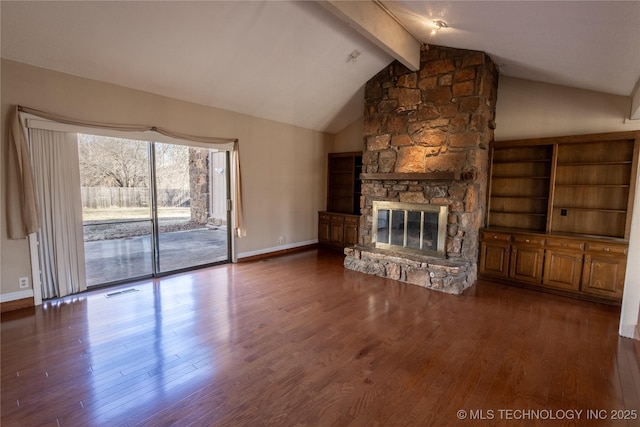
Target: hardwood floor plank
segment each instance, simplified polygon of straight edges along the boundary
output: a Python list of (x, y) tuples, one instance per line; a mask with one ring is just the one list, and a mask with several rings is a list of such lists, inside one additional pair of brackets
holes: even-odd
[[(514, 420), (499, 416), (499, 409), (523, 410), (640, 409), (640, 364), (634, 344), (617, 336), (620, 309), (482, 281), (458, 297), (343, 269), (341, 254), (317, 249), (235, 265), (225, 265), (117, 287), (137, 291), (106, 299), (106, 290), (93, 291), (1, 316), (1, 425), (6, 426), (158, 426), (353, 425), (522, 426), (581, 425), (638, 427), (637, 421), (588, 420)], [(472, 418), (459, 419), (459, 409)], [(493, 419), (479, 418), (493, 410)]]

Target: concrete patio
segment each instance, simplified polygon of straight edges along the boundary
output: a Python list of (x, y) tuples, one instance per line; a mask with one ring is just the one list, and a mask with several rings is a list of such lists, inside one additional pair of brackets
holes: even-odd
[[(85, 242), (85, 252), (87, 285), (91, 286), (145, 276), (152, 275), (151, 239), (150, 235), (125, 238)], [(201, 229), (161, 233), (159, 237), (160, 269), (161, 273), (202, 265), (227, 261), (228, 257), (226, 229), (208, 229)]]

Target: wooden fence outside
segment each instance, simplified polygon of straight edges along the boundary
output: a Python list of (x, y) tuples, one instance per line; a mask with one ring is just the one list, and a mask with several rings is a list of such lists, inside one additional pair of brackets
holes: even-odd
[[(81, 187), (81, 191), (83, 208), (103, 209), (108, 208), (125, 208), (148, 207), (150, 202), (149, 188), (135, 187)], [(187, 189), (157, 189), (158, 207), (190, 207), (190, 191)]]

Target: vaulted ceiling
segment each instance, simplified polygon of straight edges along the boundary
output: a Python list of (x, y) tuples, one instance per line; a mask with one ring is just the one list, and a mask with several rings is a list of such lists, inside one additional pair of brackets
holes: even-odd
[[(321, 2), (295, 1), (184, 1), (112, 2), (1, 1), (1, 53), (3, 58), (184, 100), (312, 129), (335, 133), (363, 114), (362, 88), (364, 83), (398, 56), (347, 20), (335, 14)], [(640, 1), (438, 1), (384, 1), (373, 3), (392, 16), (410, 36), (422, 43), (486, 51), (498, 65), (503, 75), (626, 96), (631, 96), (637, 89), (640, 71)], [(433, 33), (433, 20), (444, 20), (448, 26)], [(369, 22), (371, 28), (384, 31), (388, 22)], [(333, 5), (347, 2), (332, 1)]]

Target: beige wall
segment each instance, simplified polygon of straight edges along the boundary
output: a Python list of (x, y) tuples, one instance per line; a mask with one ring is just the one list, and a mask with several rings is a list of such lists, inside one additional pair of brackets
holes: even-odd
[[(506, 77), (500, 77), (496, 115), (495, 140), (503, 140), (625, 131), (640, 130), (640, 120), (628, 120), (631, 107), (631, 98), (600, 93)], [(621, 313), (620, 332), (624, 336), (633, 337), (635, 328), (640, 320), (639, 308), (640, 304), (640, 264), (634, 261), (640, 258), (640, 184), (636, 188), (634, 212), (632, 222), (624, 296)]]
[[(79, 119), (116, 123), (126, 123), (154, 125), (189, 134), (235, 138), (239, 138), (247, 237), (237, 241), (237, 251), (240, 256), (280, 249), (279, 236), (285, 237), (285, 247), (317, 241), (317, 211), (324, 208), (325, 167), (326, 155), (334, 143), (332, 135), (181, 101), (148, 93), (38, 68), (2, 59), (1, 81), (2, 157), (3, 166), (8, 139), (6, 121), (10, 106), (17, 104)], [(0, 245), (1, 277), (0, 293), (4, 295), (18, 291), (18, 277), (31, 276), (27, 240), (8, 240), (3, 206), (1, 217)], [(5, 200), (4, 171), (2, 177), (2, 200)]]
[(363, 151), (364, 147), (363, 132), (364, 121), (362, 116), (337, 134), (335, 135), (335, 139), (333, 147), (333, 152), (350, 152)]
[(495, 141), (504, 140), (625, 131), (640, 129), (640, 120), (628, 120), (631, 106), (631, 97), (618, 96), (507, 77), (500, 77), (496, 110), (496, 120)]

